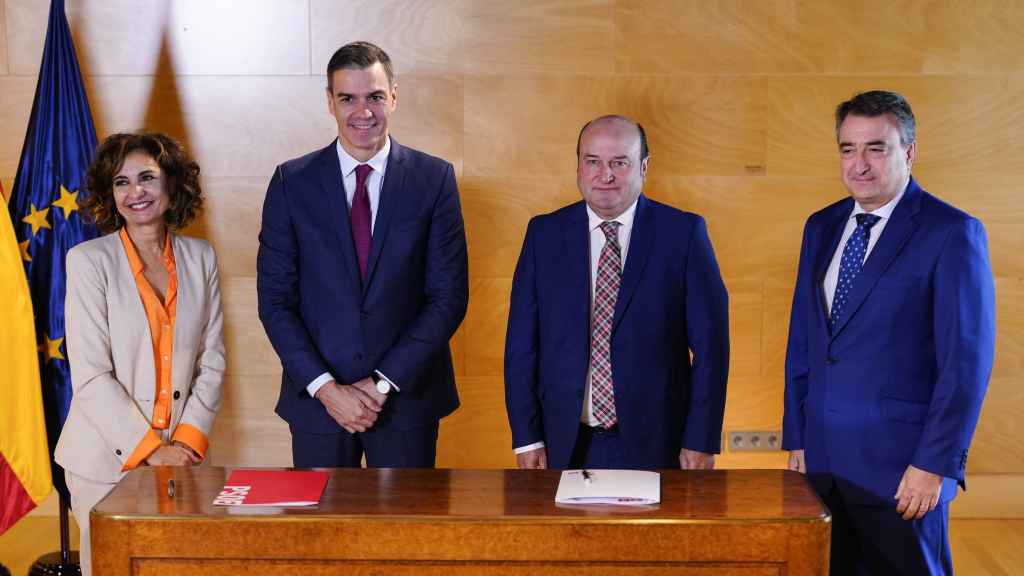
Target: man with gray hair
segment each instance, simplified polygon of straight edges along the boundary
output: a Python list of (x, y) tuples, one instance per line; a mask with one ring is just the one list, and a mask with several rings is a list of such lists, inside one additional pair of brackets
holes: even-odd
[(995, 337), (994, 287), (985, 231), (981, 222), (924, 191), (910, 174), (917, 152), (914, 117), (908, 102), (894, 92), (874, 91), (859, 94), (836, 108), (836, 128), (842, 180), (850, 196), (812, 215), (806, 223), (793, 302), (786, 362), (783, 448), (790, 450), (790, 468), (804, 474), (833, 513), (831, 574), (952, 574), (948, 534), (948, 504), (964, 484), (967, 455), (991, 372)]

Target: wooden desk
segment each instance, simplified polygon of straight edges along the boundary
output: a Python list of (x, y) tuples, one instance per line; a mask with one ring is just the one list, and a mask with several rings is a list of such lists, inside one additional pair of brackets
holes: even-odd
[[(192, 576), (228, 574), (379, 575), (606, 575), (827, 575), (830, 520), (823, 506), (799, 474), (780, 470), (669, 471), (662, 473), (662, 504), (647, 507), (557, 506), (552, 499), (560, 476), (557, 471), (486, 470), (334, 470), (319, 507), (311, 509), (224, 508), (210, 505), (225, 482), (228, 470), (214, 467), (143, 468), (131, 472), (92, 513), (93, 567), (97, 576), (186, 574)], [(173, 477), (177, 490), (173, 499), (166, 495), (166, 479)]]

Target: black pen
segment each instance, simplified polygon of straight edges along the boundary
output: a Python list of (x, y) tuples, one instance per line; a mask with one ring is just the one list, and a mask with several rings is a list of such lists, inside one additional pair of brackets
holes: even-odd
[(591, 483), (593, 475), (588, 470), (584, 469), (580, 471), (582, 472), (581, 473), (585, 483), (589, 485)]

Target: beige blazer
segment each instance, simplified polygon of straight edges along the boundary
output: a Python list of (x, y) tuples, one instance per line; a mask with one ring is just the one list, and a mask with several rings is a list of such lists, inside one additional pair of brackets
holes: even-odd
[[(114, 233), (74, 246), (67, 254), (67, 288), (65, 302), (65, 335), (73, 389), (70, 410), (55, 451), (55, 460), (68, 471), (93, 481), (116, 482), (123, 476), (122, 467), (150, 428), (156, 385), (156, 378), (150, 330), (128, 258), (118, 234)], [(171, 235), (177, 274), (177, 296), (172, 365), (172, 401), (170, 432), (181, 422), (189, 423), (209, 437), (220, 402), (225, 361), (217, 263), (212, 247), (203, 240)]]

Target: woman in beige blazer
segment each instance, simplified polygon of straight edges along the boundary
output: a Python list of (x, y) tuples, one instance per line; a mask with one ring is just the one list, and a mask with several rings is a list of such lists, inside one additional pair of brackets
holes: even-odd
[(54, 455), (65, 471), (71, 502), (81, 532), (80, 561), (84, 575), (90, 575), (89, 512), (129, 470), (141, 465), (191, 465), (203, 460), (220, 398), (225, 363), (217, 266), (214, 252), (207, 242), (175, 234), (193, 219), (202, 202), (198, 165), (187, 156), (180, 145), (163, 134), (115, 134), (101, 144), (87, 174), (88, 195), (82, 206), (105, 235), (72, 248), (67, 254), (66, 337), (73, 387), (72, 403)]

